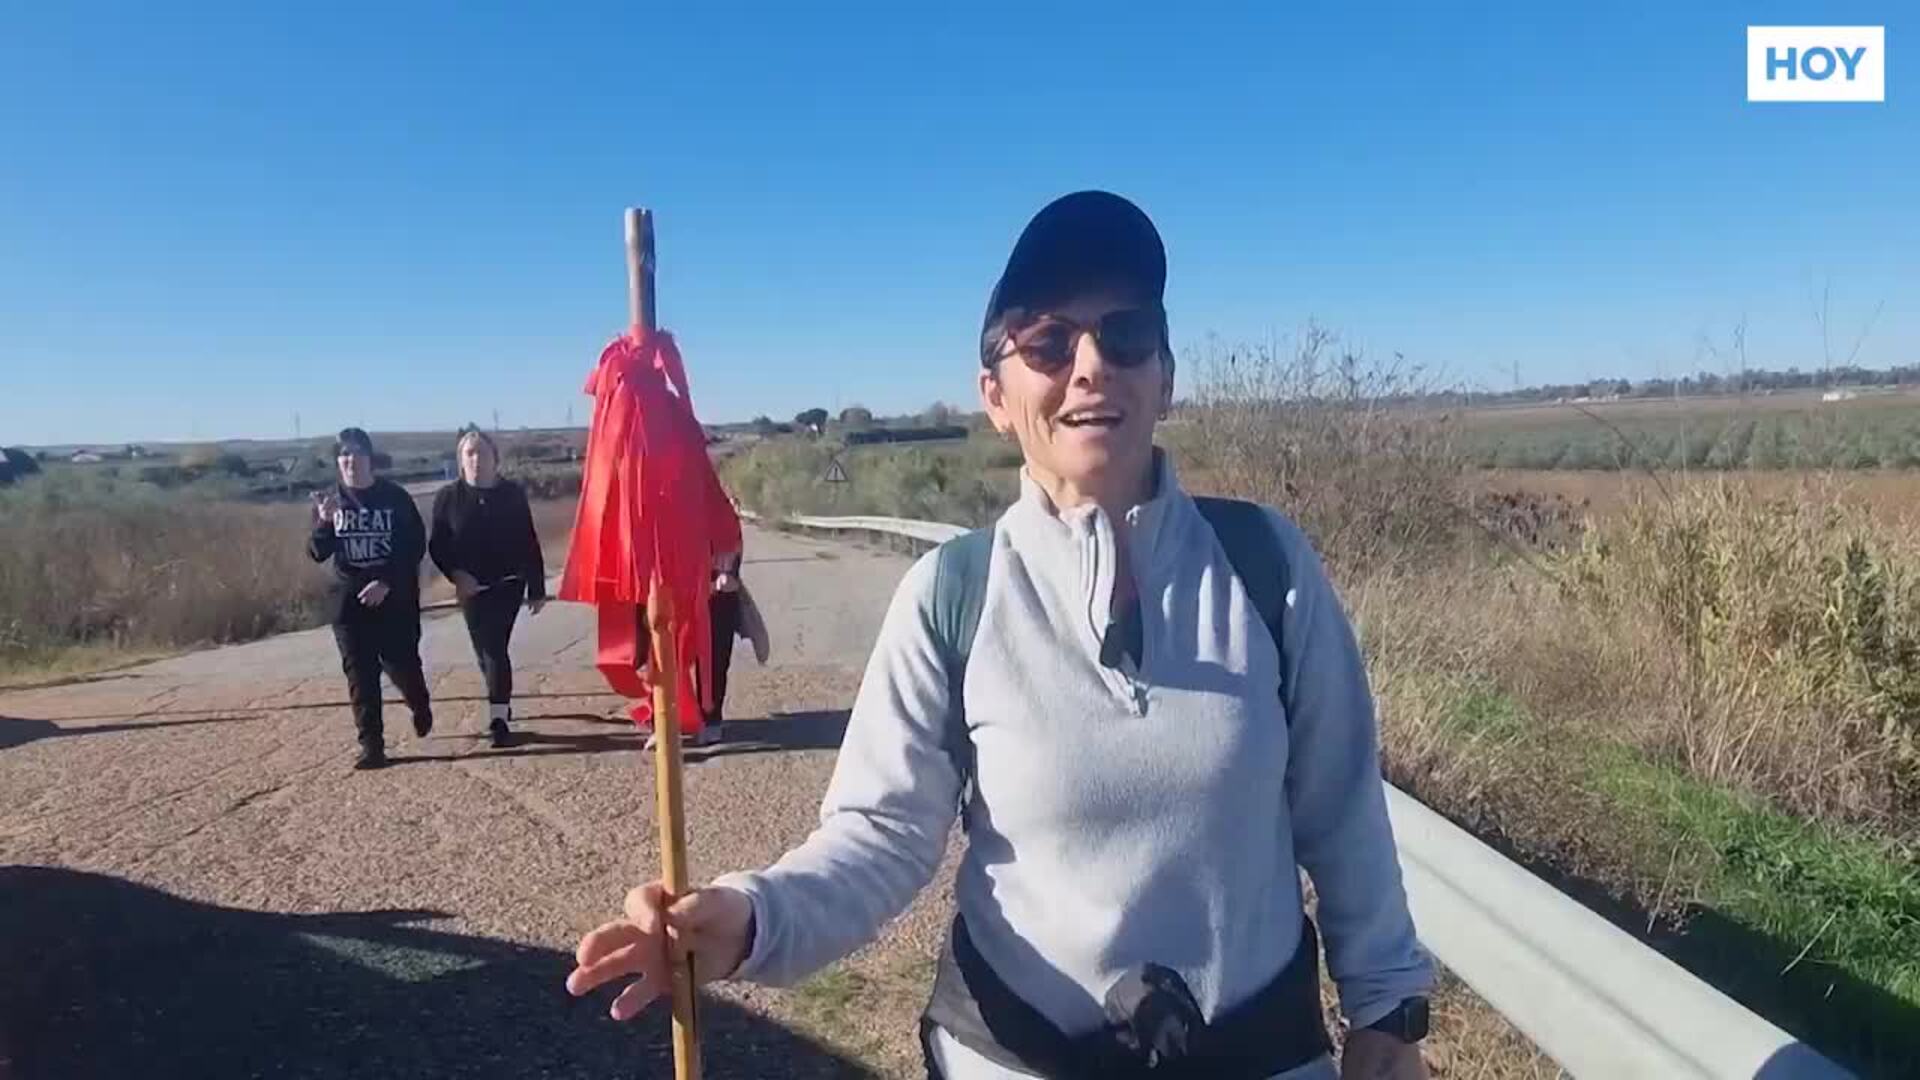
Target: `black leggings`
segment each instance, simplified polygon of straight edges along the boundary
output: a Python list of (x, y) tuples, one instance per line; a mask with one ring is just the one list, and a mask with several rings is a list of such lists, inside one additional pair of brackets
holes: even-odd
[(356, 605), (332, 627), (342, 662), (359, 741), (364, 748), (377, 749), (383, 745), (381, 674), (384, 670), (415, 715), (430, 715), (430, 698), (419, 655), (420, 619), (418, 608), (395, 595), (379, 608), (364, 608)]
[(475, 654), (486, 684), (488, 699), (491, 704), (509, 704), (512, 698), (513, 676), (509, 654), (509, 644), (524, 594), (524, 587), (517, 581), (495, 585), (479, 593), (461, 605)]
[[(741, 622), (741, 595), (737, 592), (714, 592), (710, 594), (709, 609), (711, 636), (710, 640), (714, 669), (712, 681), (713, 709), (702, 714), (706, 723), (717, 723), (723, 721), (729, 669), (735, 641)], [(646, 608), (642, 604), (637, 611), (639, 626), (637, 665), (644, 666), (649, 663), (651, 638), (648, 628)]]
[(707, 723), (722, 722), (731, 659), (735, 640), (741, 620), (741, 605), (739, 592), (714, 592), (710, 598), (711, 645), (714, 670), (712, 680), (713, 709), (704, 716)]

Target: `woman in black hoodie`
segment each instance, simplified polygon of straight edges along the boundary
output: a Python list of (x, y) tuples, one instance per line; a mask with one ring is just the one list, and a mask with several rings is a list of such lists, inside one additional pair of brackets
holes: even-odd
[(454, 585), (489, 696), (489, 737), (495, 748), (507, 745), (511, 738), (512, 672), (508, 646), (522, 602), (533, 615), (546, 604), (544, 560), (526, 496), (518, 485), (499, 476), (497, 448), (489, 436), (474, 426), (462, 431), (457, 444), (460, 477), (440, 490), (435, 500), (429, 553), (436, 566)]

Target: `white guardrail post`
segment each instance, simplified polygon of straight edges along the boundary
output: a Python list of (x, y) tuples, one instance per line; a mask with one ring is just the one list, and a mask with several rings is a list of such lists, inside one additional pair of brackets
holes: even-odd
[[(1847, 1071), (1503, 856), (1403, 792), (1388, 786), (1388, 802), (1410, 905), (1424, 947), (1572, 1075), (1601, 1080), (1689, 1078), (1788, 1080), (1852, 1076)], [(932, 547), (967, 531), (951, 524), (880, 517), (793, 517), (784, 522), (804, 529), (903, 537)]]

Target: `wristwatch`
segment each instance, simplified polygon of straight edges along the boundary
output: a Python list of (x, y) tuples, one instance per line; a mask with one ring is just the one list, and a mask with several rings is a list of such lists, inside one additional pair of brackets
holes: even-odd
[(1366, 1027), (1392, 1036), (1408, 1044), (1417, 1043), (1429, 1034), (1429, 1005), (1427, 997), (1416, 996), (1405, 999), (1390, 1012)]

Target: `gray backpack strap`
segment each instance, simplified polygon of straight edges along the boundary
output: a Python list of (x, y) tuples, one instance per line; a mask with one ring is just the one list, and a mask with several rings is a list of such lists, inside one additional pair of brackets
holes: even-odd
[(973, 772), (973, 749), (965, 713), (964, 698), (965, 671), (983, 606), (991, 555), (994, 527), (989, 525), (946, 542), (937, 549), (933, 604), (934, 633), (948, 674), (950, 707), (945, 726), (943, 742), (961, 778), (961, 804), (963, 811), (971, 796)]
[(1263, 507), (1248, 501), (1210, 497), (1195, 497), (1195, 503), (1217, 537), (1229, 561), (1282, 656), (1280, 697), (1286, 699), (1284, 617), (1287, 610), (1287, 595), (1291, 589), (1290, 568), (1282, 546)]

